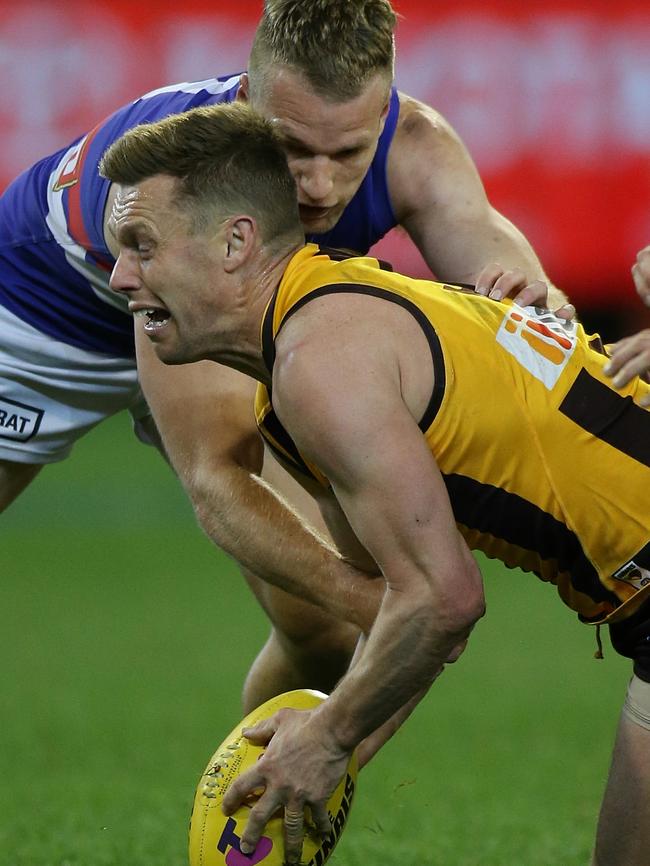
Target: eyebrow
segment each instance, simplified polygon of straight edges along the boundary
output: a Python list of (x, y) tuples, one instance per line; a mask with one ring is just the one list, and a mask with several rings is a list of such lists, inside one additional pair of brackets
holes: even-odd
[(154, 236), (149, 226), (142, 220), (137, 219), (117, 227), (117, 232), (113, 227), (115, 223), (111, 218), (108, 223), (109, 230), (114, 239), (123, 243), (132, 243), (143, 238), (148, 240), (155, 241)]
[(281, 132), (281, 140), (282, 144), (288, 147), (293, 147), (314, 154), (318, 154), (323, 153), (330, 156), (335, 156), (339, 154), (361, 150), (368, 146), (369, 142), (365, 140), (358, 140), (341, 147), (334, 151), (328, 151), (322, 148), (316, 148), (290, 134)]

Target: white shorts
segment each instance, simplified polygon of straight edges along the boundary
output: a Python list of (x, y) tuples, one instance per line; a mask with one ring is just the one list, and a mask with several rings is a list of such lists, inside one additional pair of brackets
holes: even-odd
[(0, 459), (23, 463), (45, 464), (61, 460), (68, 456), (75, 442), (99, 422), (124, 409), (131, 411), (138, 434), (139, 422), (150, 414), (138, 383), (135, 360), (114, 357), (73, 347), (45, 335), (0, 306)]

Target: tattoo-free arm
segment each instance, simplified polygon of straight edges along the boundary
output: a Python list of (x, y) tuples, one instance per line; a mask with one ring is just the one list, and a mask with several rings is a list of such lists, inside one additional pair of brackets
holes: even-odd
[[(409, 386), (413, 370), (427, 364), (421, 343), (412, 351), (422, 334), (406, 329), (407, 372), (396, 365), (393, 331), (405, 331), (399, 318), (375, 317), (372, 323), (365, 314), (378, 311), (347, 300), (336, 303), (330, 298), (310, 303), (284, 327), (293, 334), (278, 351), (273, 386), (275, 411), (306, 458), (317, 464), (327, 477), (356, 537), (382, 571), (385, 589), (378, 615), (357, 661), (322, 705), (311, 712), (283, 710), (245, 734), (255, 742), (269, 745), (256, 765), (233, 782), (223, 801), (224, 812), (231, 815), (250, 791), (266, 789), (251, 811), (242, 838), (242, 850), (253, 851), (267, 821), (279, 806), (299, 815), (307, 804), (319, 827), (327, 822), (326, 801), (342, 776), (351, 751), (369, 737), (361, 756), (365, 761), (405, 717), (432, 682), (447, 659), (456, 656), (484, 607), (482, 583), (475, 561), (456, 528), (442, 477), (402, 393), (420, 388)], [(297, 862), (300, 850), (293, 844), (286, 858)], [(316, 329), (302, 328), (306, 317)], [(344, 537), (334, 526), (334, 537)]]
[(400, 120), (389, 155), (388, 168), (389, 188), (397, 218), (416, 244), (433, 273), (441, 280), (475, 284), (484, 267), (497, 262), (504, 270), (521, 269), (527, 281), (541, 280), (549, 284), (548, 306), (554, 309), (566, 303), (566, 296), (551, 284), (532, 246), (519, 230), (490, 204), (476, 167), (462, 141), (447, 121), (431, 108), (401, 93)]
[(189, 495), (201, 527), (213, 542), (260, 578), (317, 605), (337, 617), (352, 622), (367, 632), (373, 620), (379, 601), (377, 581), (368, 581), (365, 575), (345, 561), (327, 544), (310, 531), (294, 511), (260, 480), (262, 461), (262, 444), (253, 416), (253, 400), (256, 384), (252, 379), (222, 365), (207, 361), (172, 367), (161, 363), (136, 319), (136, 339), (140, 380), (163, 441), (167, 457)]
[[(340, 683), (323, 710), (340, 745), (350, 749), (385, 722), (419, 690), (426, 689), (456, 646), (463, 641), (482, 612), (483, 596), (477, 566), (455, 525), (442, 478), (411, 415), (397, 404), (382, 413), (372, 412), (372, 430), (351, 426), (337, 444), (333, 441), (317, 446), (312, 455), (328, 473), (335, 492), (357, 536), (378, 563), (386, 581), (386, 593), (360, 660)], [(363, 416), (365, 407), (357, 406), (356, 412)]]

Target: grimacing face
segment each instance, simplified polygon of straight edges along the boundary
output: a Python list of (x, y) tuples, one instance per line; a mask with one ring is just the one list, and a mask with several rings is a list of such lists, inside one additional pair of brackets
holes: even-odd
[[(360, 185), (373, 159), (388, 109), (390, 90), (388, 78), (379, 74), (370, 80), (359, 96), (342, 102), (332, 102), (315, 93), (300, 73), (286, 66), (281, 66), (268, 73), (263, 95), (251, 102), (252, 107), (275, 125), (280, 134), (290, 169), (297, 185), (300, 214), (305, 232), (318, 234), (326, 232), (333, 228)], [(243, 87), (239, 97), (248, 99), (248, 87)]]
[(224, 295), (215, 284), (221, 271), (220, 227), (213, 227), (208, 243), (206, 233), (194, 231), (190, 214), (180, 206), (174, 196), (178, 180), (164, 175), (158, 175), (133, 186), (118, 186), (107, 230), (117, 259), (109, 282), (113, 290), (129, 297), (129, 312), (144, 319), (144, 331), (152, 342), (159, 358), (166, 363), (185, 363), (209, 356), (210, 347), (215, 344), (220, 317), (224, 311), (221, 304)]

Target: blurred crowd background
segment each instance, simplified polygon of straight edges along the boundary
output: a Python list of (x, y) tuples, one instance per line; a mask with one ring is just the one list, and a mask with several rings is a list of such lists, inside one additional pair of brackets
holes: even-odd
[[(649, 321), (634, 292), (629, 270), (638, 249), (650, 243), (650, 10), (647, 0), (527, 0), (489, 0), (393, 0), (402, 17), (397, 30), (397, 86), (439, 109), (460, 133), (478, 165), (493, 203), (522, 229), (537, 250), (551, 278), (572, 297), (584, 319), (612, 339)], [(245, 68), (249, 45), (263, 0), (161, 2), (120, 0), (64, 0), (16, 3), (0, 0), (0, 189), (31, 162), (72, 140), (125, 102), (161, 85), (236, 72)], [(381, 244), (379, 252), (401, 270), (422, 275), (427, 270), (405, 237), (396, 232)]]

